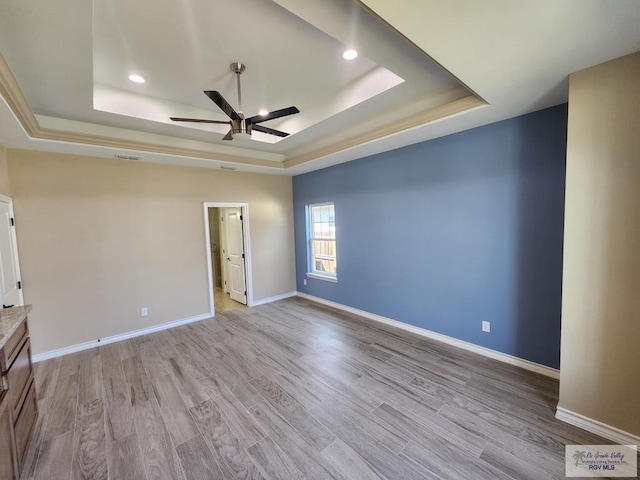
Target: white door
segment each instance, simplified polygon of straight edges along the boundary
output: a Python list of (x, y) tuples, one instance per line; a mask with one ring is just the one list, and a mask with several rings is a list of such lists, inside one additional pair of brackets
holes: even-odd
[(224, 208), (224, 221), (226, 233), (226, 243), (225, 247), (226, 259), (226, 272), (229, 279), (229, 292), (232, 299), (243, 304), (247, 304), (246, 289), (244, 241), (243, 235), (242, 210), (240, 207)]
[(20, 282), (20, 276), (15, 229), (13, 218), (13, 210), (11, 198), (5, 197), (0, 197), (0, 299), (3, 307), (15, 305), (16, 306), (23, 304), (23, 299)]

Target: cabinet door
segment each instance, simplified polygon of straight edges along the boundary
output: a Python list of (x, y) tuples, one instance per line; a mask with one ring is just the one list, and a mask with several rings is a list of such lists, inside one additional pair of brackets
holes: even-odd
[(21, 411), (14, 425), (14, 433), (16, 458), (19, 472), (23, 470), (25, 456), (27, 452), (31, 435), (37, 419), (37, 408), (33, 383), (25, 400)]
[(0, 402), (0, 479), (15, 479), (14, 444), (12, 433), (12, 421), (7, 404), (6, 398)]
[(33, 377), (32, 371), (30, 341), (27, 339), (6, 375), (9, 387), (8, 396), (10, 401), (9, 408), (13, 408), (12, 413), (14, 420), (17, 420), (18, 415), (22, 406), (22, 401), (25, 396), (28, 388)]

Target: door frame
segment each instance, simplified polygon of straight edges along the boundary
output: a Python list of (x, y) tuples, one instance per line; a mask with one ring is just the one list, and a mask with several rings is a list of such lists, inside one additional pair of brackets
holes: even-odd
[(226, 208), (237, 207), (241, 208), (243, 232), (243, 244), (245, 255), (245, 279), (247, 291), (247, 307), (253, 306), (253, 300), (252, 277), (249, 222), (249, 208), (248, 203), (216, 202), (203, 202), (204, 224), (208, 279), (209, 293), (210, 315), (215, 317), (215, 311), (213, 289), (214, 289), (213, 278), (211, 252), (210, 232), (208, 210), (210, 208)]
[[(0, 194), (0, 202), (7, 203), (10, 215), (14, 220), (14, 225), (10, 228), (11, 232), (11, 240), (13, 248), (12, 254), (14, 258), (14, 262), (16, 270), (17, 281), (18, 281), (22, 284), (20, 263), (19, 260), (19, 256), (17, 238), (15, 222), (15, 215), (13, 205), (13, 198)], [(21, 287), (18, 291), (19, 301), (19, 305), (24, 305), (23, 289)]]

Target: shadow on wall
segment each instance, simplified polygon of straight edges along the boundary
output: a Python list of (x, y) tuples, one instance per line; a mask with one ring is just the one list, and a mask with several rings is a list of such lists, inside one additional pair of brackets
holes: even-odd
[[(561, 106), (303, 175), (294, 178), (297, 290), (553, 367), (559, 367), (562, 260), (567, 107)], [(336, 210), (338, 277), (336, 285), (310, 278), (303, 286), (306, 270), (305, 204), (334, 201)], [(481, 321), (491, 321), (491, 334), (481, 332)]]
[[(557, 145), (560, 139), (566, 144), (566, 121), (563, 130), (558, 132), (555, 125), (549, 124), (535, 130), (520, 127), (518, 160), (520, 165), (518, 176), (518, 200), (515, 213), (517, 225), (515, 269), (517, 273), (517, 284), (513, 315), (515, 323), (514, 339), (516, 356), (541, 362), (545, 358), (550, 367), (559, 368), (560, 354), (560, 331), (562, 300), (562, 280), (563, 238), (566, 161), (559, 161)], [(531, 145), (538, 146), (534, 150)]]

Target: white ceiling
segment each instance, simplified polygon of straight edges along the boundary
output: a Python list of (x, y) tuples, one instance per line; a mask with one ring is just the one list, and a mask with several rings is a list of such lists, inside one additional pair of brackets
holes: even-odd
[[(117, 153), (135, 154), (146, 161), (208, 167), (235, 166), (238, 170), (293, 175), (519, 115), (567, 101), (567, 77), (572, 72), (640, 50), (640, 3), (636, 0), (538, 0), (532, 2), (457, 0), (361, 0), (235, 0), (231, 2), (204, 0), (96, 0), (92, 3), (72, 0), (10, 0), (0, 3), (0, 49), (5, 69), (0, 68), (0, 144), (11, 147), (112, 157)], [(237, 107), (235, 77), (228, 67), (235, 60), (248, 65), (242, 77), (243, 109), (249, 117), (262, 108), (274, 110), (295, 104), (302, 113), (264, 124), (293, 134), (283, 139), (255, 132), (251, 140), (222, 141), (226, 125), (174, 124), (169, 115), (225, 120), (225, 115), (201, 91), (218, 89), (232, 106)], [(361, 53), (355, 61), (342, 60), (341, 52), (351, 45)], [(141, 86), (127, 81), (128, 74), (141, 73), (148, 81)]]

